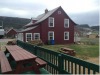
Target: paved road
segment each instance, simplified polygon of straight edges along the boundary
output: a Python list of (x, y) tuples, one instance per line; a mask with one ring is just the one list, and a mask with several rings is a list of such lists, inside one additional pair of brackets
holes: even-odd
[(1, 44), (3, 42), (7, 42), (15, 39), (0, 39)]

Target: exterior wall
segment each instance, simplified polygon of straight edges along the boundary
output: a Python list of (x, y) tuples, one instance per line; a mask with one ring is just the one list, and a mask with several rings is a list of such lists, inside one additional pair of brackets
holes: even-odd
[[(59, 8), (55, 13), (54, 13), (49, 17), (54, 17), (54, 27), (48, 27), (48, 19), (47, 19), (40, 24), (42, 24), (41, 27), (41, 36), (42, 34), (41, 38), (43, 42), (47, 43), (48, 41), (48, 32), (50, 31), (54, 31), (54, 38), (55, 44), (61, 44), (74, 43), (74, 24), (64, 12), (63, 10)], [(67, 18), (69, 19), (69, 28), (64, 28), (64, 19)], [(69, 40), (64, 40), (64, 31), (69, 31)], [(61, 14), (58, 14), (58, 10), (61, 11)]]
[(7, 34), (6, 33), (7, 37), (15, 38), (15, 37), (17, 33), (16, 31), (12, 29), (13, 30), (10, 30)]
[[(28, 33), (32, 33), (32, 39), (35, 39), (33, 37), (33, 33), (40, 33), (40, 38), (46, 45), (48, 41), (48, 32), (50, 31), (54, 31), (54, 38), (55, 44), (65, 44), (74, 43), (74, 23), (66, 14), (62, 9), (63, 8), (60, 8), (49, 17), (54, 17), (54, 27), (48, 27), (48, 17), (47, 19), (40, 23), (39, 22), (39, 26), (32, 30), (30, 30), (26, 32), (23, 33), (24, 37), (24, 41), (26, 41), (26, 35), (24, 34)], [(65, 17), (67, 19), (69, 19), (69, 28), (64, 28), (64, 21)], [(64, 31), (68, 31), (69, 33), (69, 40), (64, 40)], [(61, 11), (61, 14), (58, 14), (58, 11)]]
[[(32, 40), (34, 40), (34, 33), (40, 33), (40, 28), (40, 26), (39, 26), (34, 29), (27, 31), (23, 32), (23, 37), (24, 35), (23, 40), (24, 41), (26, 42), (26, 33), (32, 33)], [(41, 34), (40, 34), (40, 38), (41, 38)]]

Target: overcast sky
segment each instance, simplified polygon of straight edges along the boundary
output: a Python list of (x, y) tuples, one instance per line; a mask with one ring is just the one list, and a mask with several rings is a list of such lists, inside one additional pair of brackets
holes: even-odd
[(64, 10), (70, 17), (75, 23), (80, 24), (88, 24), (92, 26), (93, 25), (99, 25), (99, 0), (0, 0), (0, 16), (6, 16), (15, 17), (28, 18), (35, 17), (45, 12), (43, 11), (47, 8), (49, 10), (51, 10), (59, 6), (61, 6)]

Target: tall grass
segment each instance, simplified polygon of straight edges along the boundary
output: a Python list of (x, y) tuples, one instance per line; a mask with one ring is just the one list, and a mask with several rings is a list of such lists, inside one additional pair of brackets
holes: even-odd
[(99, 45), (99, 38), (90, 38), (82, 37), (81, 39), (81, 43), (83, 43), (87, 45)]
[(67, 47), (75, 50), (76, 52), (76, 57), (83, 59), (88, 59), (90, 57), (99, 57), (99, 45), (83, 45), (79, 44), (81, 45), (73, 44), (69, 44), (71, 45), (47, 45), (41, 46), (50, 50), (57, 51), (58, 51), (62, 48), (60, 47)]

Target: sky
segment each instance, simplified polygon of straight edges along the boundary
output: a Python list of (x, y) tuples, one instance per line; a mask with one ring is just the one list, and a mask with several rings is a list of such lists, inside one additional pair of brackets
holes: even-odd
[(46, 9), (51, 10), (57, 7), (61, 6), (63, 9), (75, 23), (80, 24), (87, 24), (91, 26), (99, 25), (99, 2), (100, 4), (99, 0), (0, 0), (0, 16), (18, 17), (23, 18), (27, 18), (31, 19), (31, 17), (35, 17), (34, 18), (43, 13), (44, 13), (45, 8)]

